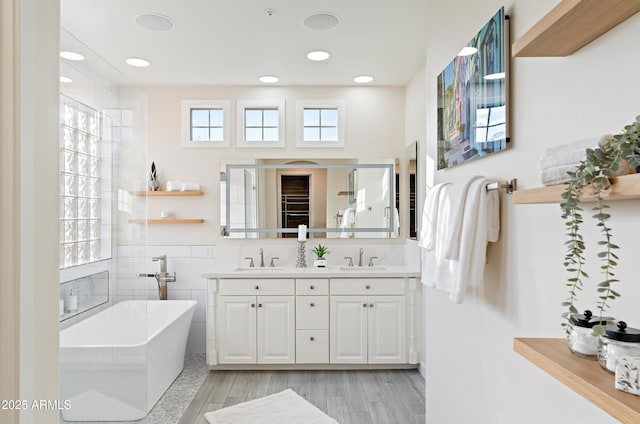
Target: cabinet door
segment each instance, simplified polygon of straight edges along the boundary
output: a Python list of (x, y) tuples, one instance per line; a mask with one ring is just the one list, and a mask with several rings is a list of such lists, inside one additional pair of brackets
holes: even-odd
[(368, 363), (406, 363), (406, 325), (405, 296), (368, 296)]
[(295, 305), (294, 296), (257, 296), (257, 362), (266, 364), (281, 363), (295, 363)]
[(330, 363), (367, 363), (367, 317), (368, 305), (366, 296), (332, 296), (330, 303)]
[(218, 296), (218, 333), (219, 363), (223, 364), (228, 363), (256, 363), (256, 296)]

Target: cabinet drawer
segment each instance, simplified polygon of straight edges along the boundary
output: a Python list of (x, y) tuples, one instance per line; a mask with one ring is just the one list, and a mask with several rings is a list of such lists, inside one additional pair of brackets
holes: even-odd
[(294, 295), (294, 279), (263, 279), (253, 278), (251, 279), (219, 279), (218, 293), (221, 295)]
[(329, 362), (329, 341), (328, 330), (297, 330), (296, 335), (296, 363), (310, 363), (325, 364)]
[(328, 296), (296, 296), (296, 329), (328, 329), (329, 321), (329, 301)]
[(296, 294), (301, 295), (329, 295), (329, 279), (296, 279)]
[(405, 280), (401, 278), (373, 278), (361, 279), (337, 278), (330, 281), (330, 289), (331, 295), (401, 295), (405, 294)]

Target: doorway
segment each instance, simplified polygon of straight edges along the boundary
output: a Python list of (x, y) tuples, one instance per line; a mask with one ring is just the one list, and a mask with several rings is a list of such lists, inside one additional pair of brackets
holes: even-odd
[[(283, 228), (296, 228), (300, 225), (310, 226), (310, 212), (311, 208), (310, 199), (310, 175), (281, 175), (281, 220)], [(297, 237), (297, 233), (284, 233), (281, 235), (285, 238)]]

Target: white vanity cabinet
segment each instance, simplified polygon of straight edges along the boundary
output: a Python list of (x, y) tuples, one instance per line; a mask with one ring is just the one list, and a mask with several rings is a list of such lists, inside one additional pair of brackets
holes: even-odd
[(351, 363), (356, 364), (398, 364), (407, 363), (405, 287), (405, 279), (338, 279), (331, 279), (330, 330), (330, 362), (337, 364)]
[(218, 361), (222, 364), (285, 364), (295, 362), (295, 315), (294, 280), (288, 279), (260, 280), (256, 279), (241, 280), (231, 279), (220, 279), (218, 290)]
[(308, 272), (266, 271), (263, 276), (257, 269), (255, 275), (237, 276), (231, 272), (209, 277), (209, 296), (207, 312), (207, 363), (213, 369), (326, 369), (350, 367), (397, 368), (409, 368), (418, 363), (419, 329), (419, 287), (415, 278), (403, 276), (398, 272), (388, 276), (351, 275), (359, 270), (333, 275), (326, 271), (317, 271), (317, 277)]

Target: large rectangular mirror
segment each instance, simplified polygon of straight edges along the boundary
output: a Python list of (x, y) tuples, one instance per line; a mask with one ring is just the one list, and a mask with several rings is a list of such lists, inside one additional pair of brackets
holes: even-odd
[(390, 238), (399, 236), (399, 220), (395, 200), (395, 159), (361, 161), (354, 159), (297, 160), (257, 159), (240, 163), (223, 163), (221, 179), (221, 235), (230, 238), (282, 238), (297, 237), (299, 225), (307, 225), (309, 237), (318, 238)]

